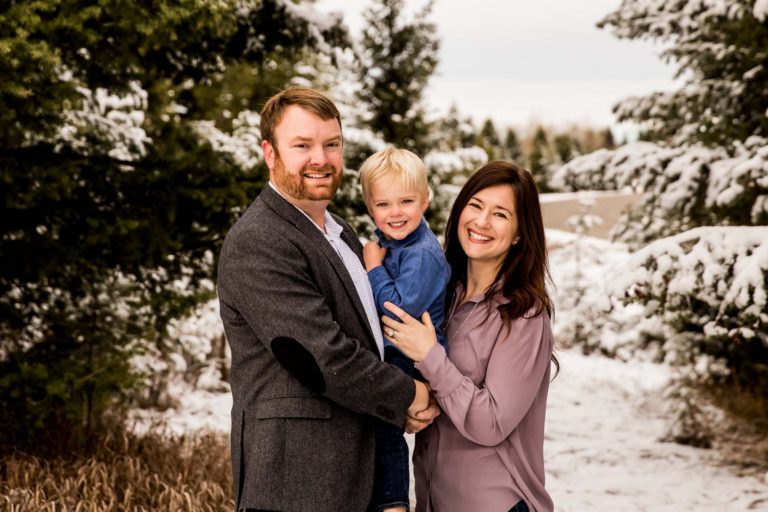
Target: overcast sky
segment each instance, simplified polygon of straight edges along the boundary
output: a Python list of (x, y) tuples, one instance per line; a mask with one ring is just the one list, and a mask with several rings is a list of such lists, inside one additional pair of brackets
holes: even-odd
[[(611, 125), (618, 132), (611, 110), (612, 105), (623, 97), (674, 88), (673, 77), (674, 67), (664, 64), (658, 57), (659, 47), (649, 42), (618, 40), (609, 30), (596, 28), (596, 23), (620, 4), (620, 0), (437, 0), (430, 20), (436, 23), (441, 41), (438, 71), (431, 81), (426, 99), (429, 105), (443, 112), (454, 102), (462, 113), (470, 114), (478, 122), (490, 116), (500, 127), (507, 124), (522, 128), (536, 121), (563, 127), (576, 122), (600, 126)], [(341, 11), (353, 35), (358, 35), (363, 26), (362, 12), (372, 0), (318, 0), (316, 7), (323, 11)], [(405, 0), (410, 12), (423, 5), (422, 0)]]

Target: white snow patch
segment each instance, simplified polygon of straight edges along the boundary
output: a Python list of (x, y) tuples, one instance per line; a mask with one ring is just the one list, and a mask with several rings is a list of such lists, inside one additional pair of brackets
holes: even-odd
[(756, 0), (753, 9), (753, 14), (756, 19), (762, 22), (768, 17), (768, 0)]
[(662, 392), (670, 377), (669, 369), (661, 365), (637, 362), (626, 363), (597, 356), (588, 357), (569, 351), (560, 351), (561, 373), (551, 384), (548, 404), (545, 447), (546, 483), (559, 512), (604, 511), (613, 510), (678, 512), (683, 511), (768, 510), (768, 486), (757, 477), (739, 477), (730, 469), (719, 465), (716, 452), (659, 441), (666, 428)]

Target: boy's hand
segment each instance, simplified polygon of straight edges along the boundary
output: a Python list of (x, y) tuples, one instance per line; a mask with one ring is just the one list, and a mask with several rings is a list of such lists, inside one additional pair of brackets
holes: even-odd
[(382, 265), (387, 249), (382, 247), (375, 241), (370, 241), (364, 246), (363, 253), (363, 258), (365, 263), (366, 271), (370, 271), (375, 268)]

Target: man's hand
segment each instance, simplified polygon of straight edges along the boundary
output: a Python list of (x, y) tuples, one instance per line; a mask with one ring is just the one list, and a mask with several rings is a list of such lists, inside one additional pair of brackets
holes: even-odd
[(387, 249), (382, 247), (375, 241), (370, 241), (363, 247), (363, 258), (365, 263), (366, 271), (370, 271), (375, 268), (382, 265)]
[(413, 401), (407, 411), (407, 416), (415, 417), (417, 413), (426, 410), (429, 406), (430, 396), (428, 386), (421, 381), (414, 380), (416, 391)]
[(428, 426), (441, 414), (441, 410), (433, 397), (430, 397), (429, 408), (417, 413), (415, 417), (407, 416), (405, 423), (405, 429), (407, 433), (417, 433)]
[(429, 387), (420, 381), (414, 381), (416, 386), (416, 395), (411, 405), (408, 409), (405, 424), (406, 432), (411, 433), (416, 433), (430, 425), (436, 417), (440, 415), (440, 409), (430, 394)]

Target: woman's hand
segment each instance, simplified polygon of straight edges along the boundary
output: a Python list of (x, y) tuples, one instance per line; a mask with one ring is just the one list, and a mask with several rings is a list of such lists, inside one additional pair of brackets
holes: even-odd
[(436, 332), (427, 310), (422, 316), (422, 323), (415, 319), (402, 309), (390, 302), (385, 302), (384, 307), (399, 318), (400, 322), (387, 316), (382, 316), (384, 336), (408, 357), (417, 363), (423, 361), (430, 349), (437, 343)]

